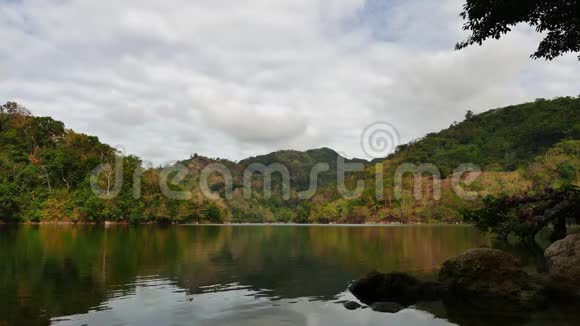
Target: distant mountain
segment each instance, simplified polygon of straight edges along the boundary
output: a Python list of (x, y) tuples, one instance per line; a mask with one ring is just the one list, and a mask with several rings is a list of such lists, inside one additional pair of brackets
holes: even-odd
[(290, 171), (291, 186), (297, 190), (303, 190), (309, 188), (310, 172), (315, 165), (319, 163), (325, 163), (329, 165), (329, 170), (319, 174), (319, 185), (323, 186), (336, 182), (337, 168), (337, 164), (338, 158), (342, 158), (345, 163), (368, 163), (368, 161), (360, 159), (347, 159), (335, 151), (324, 146), (323, 148), (313, 149), (305, 151), (287, 150), (278, 151), (263, 155), (248, 158), (240, 161), (239, 165), (245, 168), (252, 164), (257, 163), (263, 164), (267, 166), (271, 164), (276, 163), (284, 165)]

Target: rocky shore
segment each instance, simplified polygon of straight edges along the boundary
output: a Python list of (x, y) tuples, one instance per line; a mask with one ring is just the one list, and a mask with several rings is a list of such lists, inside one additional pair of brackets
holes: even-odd
[[(427, 302), (442, 301), (449, 314), (465, 313), (490, 314), (526, 314), (547, 308), (551, 304), (580, 303), (580, 234), (575, 234), (554, 243), (544, 253), (548, 268), (547, 273), (530, 274), (524, 270), (517, 258), (508, 253), (493, 249), (472, 249), (444, 262), (439, 272), (437, 281), (425, 281), (403, 273), (392, 273), (386, 274), (373, 272), (351, 284), (349, 290), (359, 301), (376, 311), (380, 311), (394, 313), (407, 307)], [(347, 303), (351, 309), (357, 307), (352, 303)]]

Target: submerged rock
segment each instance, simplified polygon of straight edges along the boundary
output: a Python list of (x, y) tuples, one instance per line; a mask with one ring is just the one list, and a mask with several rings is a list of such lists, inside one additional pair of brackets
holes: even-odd
[(405, 309), (405, 307), (397, 303), (393, 302), (376, 302), (369, 306), (374, 311), (388, 313), (395, 313), (401, 310)]
[(567, 237), (552, 244), (544, 253), (546, 260), (550, 276), (556, 281), (560, 282), (571, 288), (580, 289), (580, 234), (575, 234)]
[[(517, 320), (527, 320), (530, 311), (543, 308), (548, 304), (547, 295), (552, 299), (558, 297), (568, 300), (568, 295), (553, 287), (547, 275), (536, 274), (532, 276), (525, 272), (517, 258), (503, 251), (488, 249), (471, 249), (445, 262), (439, 272), (438, 282), (423, 281), (404, 273), (394, 273), (386, 274), (374, 272), (351, 284), (349, 289), (356, 298), (376, 311), (395, 312), (414, 304), (431, 301), (441, 300), (448, 314), (463, 315), (493, 315), (503, 317), (508, 316)], [(578, 238), (566, 239), (562, 243), (547, 251), (546, 256), (552, 259), (550, 272), (555, 275), (565, 275), (566, 279), (574, 282), (578, 280), (575, 273), (580, 266), (577, 255), (580, 251), (578, 244)], [(564, 274), (566, 267), (570, 270), (569, 274)], [(567, 256), (572, 262), (563, 261)]]
[(362, 302), (370, 305), (377, 302), (395, 302), (399, 304), (407, 306), (420, 301), (425, 301), (436, 300), (440, 295), (442, 291), (442, 285), (437, 283), (421, 281), (409, 275), (402, 273), (397, 273), (385, 274), (376, 272), (372, 272), (363, 278), (353, 283), (349, 288), (350, 292)]
[(466, 301), (476, 305), (491, 306), (498, 308), (507, 308), (507, 305), (513, 304), (518, 307), (538, 307), (545, 301), (541, 294), (542, 286), (533, 280), (522, 268), (518, 260), (510, 254), (499, 250), (487, 249), (471, 249), (458, 256), (448, 260), (443, 265), (439, 273), (439, 281), (447, 284), (449, 293), (448, 298), (455, 302)]
[(344, 307), (349, 310), (355, 310), (360, 308), (361, 306), (360, 304), (354, 301), (348, 301), (343, 304)]

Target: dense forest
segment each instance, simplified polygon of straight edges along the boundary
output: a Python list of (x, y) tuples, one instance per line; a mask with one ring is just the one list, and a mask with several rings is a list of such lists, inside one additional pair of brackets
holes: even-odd
[[(580, 156), (580, 98), (565, 97), (551, 100), (539, 99), (534, 102), (492, 110), (477, 115), (468, 110), (464, 121), (452, 124), (449, 128), (401, 146), (387, 158), (371, 162), (343, 159), (349, 163), (364, 163), (365, 170), (347, 174), (346, 186), (353, 189), (357, 180), (365, 180), (365, 189), (358, 198), (346, 199), (338, 193), (336, 179), (338, 154), (327, 147), (304, 152), (287, 150), (234, 162), (220, 159), (212, 159), (196, 154), (177, 164), (188, 169), (187, 176), (177, 182), (164, 177), (162, 168), (144, 168), (139, 157), (122, 155), (109, 145), (101, 143), (97, 137), (81, 134), (65, 128), (63, 123), (47, 117), (37, 117), (18, 104), (10, 101), (0, 107), (0, 221), (41, 222), (46, 221), (97, 222), (111, 221), (132, 223), (155, 222), (187, 223), (192, 222), (283, 222), (308, 223), (419, 222), (461, 222), (461, 211), (466, 208), (479, 207), (485, 195), (532, 193), (579, 183)], [(393, 193), (395, 169), (403, 163), (431, 163), (438, 167), (443, 178), (440, 200), (428, 195), (419, 200), (413, 196), (412, 179), (405, 177), (402, 195), (398, 197)], [(250, 198), (243, 197), (243, 170), (255, 163), (267, 165), (279, 163), (288, 169), (291, 179), (285, 180), (275, 174), (272, 181), (273, 196), (265, 196), (261, 190), (265, 180), (258, 172), (251, 178), (252, 190)], [(464, 163), (472, 163), (481, 167), (484, 173), (468, 188), (479, 192), (478, 200), (464, 201), (452, 191), (450, 177), (456, 167)], [(222, 175), (215, 173), (209, 177), (209, 188), (219, 196), (209, 198), (202, 193), (199, 182), (202, 169), (211, 163), (219, 163), (227, 167), (233, 174), (233, 194), (226, 197), (226, 184)], [(115, 174), (112, 167), (96, 179), (101, 189), (119, 194), (108, 199), (97, 196), (91, 187), (91, 171), (100, 165), (113, 167), (121, 163), (123, 167), (121, 174)], [(330, 169), (320, 174), (318, 191), (312, 198), (301, 199), (298, 194), (309, 187), (311, 168), (318, 163), (327, 163)], [(188, 192), (187, 198), (168, 198), (160, 188), (160, 181), (169, 181), (169, 189)], [(376, 196), (375, 163), (382, 163), (384, 177), (380, 185), (382, 196)], [(422, 179), (424, 193), (432, 192), (432, 179), (426, 174)], [(290, 199), (282, 198), (283, 187), (290, 188)], [(114, 189), (117, 178), (125, 180), (119, 189)], [(140, 175), (136, 196), (134, 175)]]
[(448, 174), (461, 163), (472, 162), (485, 167), (489, 171), (513, 171), (528, 164), (537, 156), (544, 153), (550, 148), (562, 140), (569, 139), (580, 139), (580, 101), (576, 98), (567, 97), (552, 100), (538, 99), (533, 103), (529, 103), (492, 110), (476, 115), (468, 111), (463, 122), (452, 124), (449, 128), (438, 133), (432, 133), (407, 145), (399, 146), (397, 152), (389, 157), (414, 162), (427, 162), (435, 164), (444, 174)]

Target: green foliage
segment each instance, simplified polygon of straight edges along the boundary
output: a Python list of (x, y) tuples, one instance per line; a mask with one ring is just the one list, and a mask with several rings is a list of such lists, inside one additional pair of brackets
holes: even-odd
[(210, 202), (206, 208), (204, 214), (206, 219), (211, 222), (214, 223), (219, 223), (223, 222), (223, 218), (221, 210), (215, 203), (211, 202)]
[[(433, 133), (415, 142), (402, 146), (384, 161), (383, 199), (376, 197), (374, 165), (367, 165), (364, 171), (346, 175), (347, 189), (354, 189), (358, 178), (366, 182), (361, 198), (345, 199), (337, 193), (336, 178), (338, 153), (327, 148), (304, 151), (281, 151), (244, 160), (238, 163), (195, 155), (181, 162), (193, 171), (183, 181), (167, 185), (173, 191), (188, 192), (192, 197), (187, 200), (169, 199), (159, 188), (161, 169), (143, 169), (141, 159), (132, 155), (123, 156), (97, 138), (67, 130), (63, 123), (47, 117), (34, 117), (24, 108), (15, 103), (1, 105), (0, 120), (0, 221), (48, 221), (141, 223), (146, 222), (185, 223), (221, 222), (351, 223), (405, 221), (412, 222), (436, 221), (457, 222), (460, 210), (478, 206), (479, 201), (467, 203), (452, 193), (448, 181), (441, 200), (415, 200), (412, 195), (412, 179), (405, 178), (402, 198), (396, 199), (393, 191), (394, 171), (400, 163), (432, 163), (440, 169), (444, 178), (462, 163), (476, 163), (488, 171), (500, 171), (497, 175), (509, 175), (516, 170), (537, 189), (550, 187), (563, 189), (569, 185), (578, 185), (580, 136), (580, 98), (562, 98), (553, 100), (545, 100), (499, 109), (476, 115), (471, 110), (466, 113), (466, 120), (438, 133)], [(278, 172), (273, 175), (273, 197), (265, 199), (262, 193), (263, 177), (258, 173), (253, 177), (251, 199), (242, 198), (242, 176), (244, 168), (253, 163), (269, 164), (280, 163), (290, 170), (291, 200), (282, 200), (281, 193), (283, 181)], [(122, 161), (123, 184), (117, 196), (111, 199), (102, 199), (91, 190), (89, 175), (100, 164), (114, 165)], [(203, 195), (199, 187), (199, 172), (210, 163), (222, 163), (232, 171), (234, 187), (233, 199), (226, 198), (226, 184), (218, 172), (210, 175), (209, 186), (220, 198), (210, 200)], [(472, 216), (467, 219), (485, 229), (500, 233), (517, 214), (497, 208), (493, 202), (486, 202), (488, 211), (482, 211), (484, 218)], [(504, 180), (496, 176), (490, 182), (473, 184), (470, 189), (509, 196), (526, 187), (513, 178)], [(331, 170), (320, 174), (317, 196), (308, 200), (299, 199), (297, 193), (310, 187), (310, 169), (318, 163), (327, 163)], [(101, 189), (113, 191), (117, 175), (104, 173), (96, 180)], [(134, 197), (133, 178), (136, 173), (141, 175), (139, 197)], [(345, 159), (346, 164), (363, 161)], [(490, 191), (490, 184), (499, 189)], [(508, 226), (511, 231), (520, 226)]]
[(550, 188), (557, 188), (569, 184), (580, 185), (580, 157), (579, 153), (580, 145), (580, 141), (576, 140), (565, 140), (557, 144), (552, 148), (536, 158), (526, 167), (522, 170), (524, 175), (529, 179), (533, 181), (533, 187), (537, 189)]
[(483, 199), (484, 208), (473, 210), (466, 209), (462, 213), (465, 221), (472, 224), (482, 231), (489, 232), (496, 234), (501, 238), (506, 238), (512, 229), (510, 222), (512, 218), (509, 211), (509, 206), (506, 200), (506, 197), (499, 197), (489, 196)]
[[(308, 189), (310, 185), (310, 172), (315, 165), (319, 163), (325, 163), (329, 165), (329, 170), (320, 173), (318, 179), (318, 186), (327, 186), (336, 182), (337, 166), (337, 161), (339, 154), (333, 150), (328, 148), (320, 148), (302, 152), (291, 150), (278, 151), (265, 155), (247, 158), (238, 163), (243, 168), (256, 163), (263, 164), (268, 166), (274, 163), (282, 164), (288, 169), (290, 176), (290, 183), (293, 188), (299, 191)], [(280, 184), (281, 180), (279, 174), (277, 173), (273, 175), (273, 184)], [(351, 160), (344, 158), (345, 163), (361, 163), (367, 161), (354, 159)]]
[[(139, 158), (131, 155), (122, 157), (111, 147), (100, 142), (98, 138), (66, 130), (63, 123), (47, 117), (33, 117), (29, 111), (15, 103), (9, 102), (0, 107), (0, 220), (9, 221), (48, 221), (95, 222), (113, 221), (127, 223), (138, 223), (150, 221), (175, 222), (199, 222), (204, 221), (219, 223), (224, 222), (225, 214), (215, 202), (171, 200), (162, 194), (159, 185), (159, 174), (157, 170), (149, 170), (145, 172), (142, 182), (142, 192), (140, 198), (135, 198), (133, 190), (133, 177), (138, 169), (142, 169), (142, 163)], [(119, 193), (115, 198), (107, 200), (98, 197), (91, 189), (89, 178), (91, 171), (100, 164), (113, 164), (120, 159), (122, 163), (123, 182)], [(116, 182), (114, 174), (109, 180), (102, 174), (97, 181), (102, 189), (112, 189)], [(185, 190), (184, 185), (169, 184), (172, 190)]]
[(399, 146), (396, 153), (392, 155), (387, 159), (403, 162), (420, 163), (431, 163), (439, 168), (443, 176), (451, 174), (455, 168), (464, 163), (474, 163), (482, 167), (502, 171), (513, 171), (520, 167), (524, 166), (537, 156), (543, 154), (557, 143), (569, 139), (580, 139), (580, 98), (567, 97), (519, 105), (493, 110), (477, 115), (468, 114), (469, 118), (464, 121), (438, 133), (430, 134), (415, 142), (403, 146)]
[[(65, 130), (63, 123), (47, 117), (32, 117), (28, 111), (17, 104), (10, 102), (2, 106), (0, 117), (0, 219), (9, 220), (25, 220), (34, 221), (60, 219), (67, 219), (72, 216), (81, 219), (90, 218), (90, 214), (84, 214), (80, 208), (90, 204), (91, 200), (85, 196), (81, 201), (76, 200), (89, 188), (87, 176), (102, 160), (114, 157), (114, 150), (107, 145), (101, 144), (96, 137), (91, 137)], [(86, 211), (96, 215), (98, 211)]]
[(251, 209), (247, 210), (233, 206), (232, 211), (232, 221), (238, 223), (260, 223), (265, 222), (265, 218), (263, 214), (258, 210)]
[(473, 118), (474, 117), (474, 113), (470, 110), (469, 109), (466, 113), (465, 118), (465, 120), (469, 120)]
[(301, 224), (307, 223), (308, 221), (308, 217), (310, 213), (310, 211), (309, 207), (305, 206), (299, 206), (296, 210), (296, 214), (295, 218), (290, 222)]
[(543, 192), (533, 195), (505, 196), (499, 197), (489, 196), (484, 199), (482, 208), (473, 210), (466, 210), (462, 213), (466, 221), (473, 224), (481, 230), (497, 234), (500, 238), (505, 239), (512, 233), (523, 239), (533, 239), (538, 232), (551, 223), (565, 226), (567, 220), (571, 221), (578, 218), (577, 212), (580, 211), (580, 188), (572, 185), (566, 185), (559, 189), (547, 189)]
[(456, 45), (456, 49), (461, 49), (473, 44), (481, 44), (488, 39), (497, 39), (511, 31), (513, 27), (519, 23), (525, 23), (535, 28), (536, 32), (543, 33), (543, 38), (536, 52), (532, 54), (532, 58), (543, 58), (551, 60), (567, 52), (580, 52), (580, 26), (578, 20), (580, 9), (580, 2), (576, 0), (553, 0), (549, 1), (539, 0), (467, 0), (461, 16), (466, 22), (463, 29), (472, 32), (468, 39)]
[(575, 180), (576, 178), (576, 168), (572, 163), (568, 162), (562, 162), (557, 165), (557, 169), (560, 176), (565, 182), (571, 182)]
[(284, 208), (281, 208), (276, 212), (274, 214), (276, 222), (287, 223), (289, 223), (295, 221), (297, 217), (297, 214), (292, 210), (288, 208), (282, 207)]

